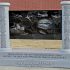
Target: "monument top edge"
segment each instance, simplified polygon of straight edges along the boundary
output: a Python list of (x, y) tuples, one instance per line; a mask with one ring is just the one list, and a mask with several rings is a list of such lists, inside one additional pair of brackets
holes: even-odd
[(11, 3), (5, 2), (0, 2), (0, 6), (9, 6), (10, 4)]
[(70, 5), (70, 1), (61, 1), (61, 4), (64, 5)]

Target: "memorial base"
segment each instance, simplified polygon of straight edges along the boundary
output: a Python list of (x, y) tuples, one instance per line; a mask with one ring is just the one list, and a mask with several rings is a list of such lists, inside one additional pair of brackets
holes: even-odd
[(66, 68), (70, 68), (70, 53), (64, 52), (66, 51), (58, 50), (44, 50), (40, 49), (40, 50), (35, 49), (37, 50), (31, 49), (14, 49), (10, 52), (0, 52), (0, 66), (11, 66), (26, 67), (46, 67), (44, 68), (49, 67), (57, 67)]

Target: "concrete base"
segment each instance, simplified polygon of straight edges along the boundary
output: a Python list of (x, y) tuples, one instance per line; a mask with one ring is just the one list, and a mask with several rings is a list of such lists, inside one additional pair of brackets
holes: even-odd
[(0, 66), (0, 70), (70, 70), (70, 69), (66, 68), (35, 68), (37, 67), (33, 68), (31, 67), (32, 68), (28, 67), (29, 68), (25, 67), (18, 67), (6, 66)]
[[(42, 67), (42, 68), (46, 67), (44, 68), (49, 67), (57, 67), (66, 68), (70, 68), (70, 53), (66, 53), (65, 51), (55, 50), (43, 50), (45, 49), (41, 50), (43, 49), (37, 50), (32, 49), (30, 52), (30, 49), (23, 49), (23, 52), (21, 48), (21, 50), (19, 49), (13, 49), (13, 51), (11, 52), (0, 52), (0, 66), (12, 66), (27, 67)], [(21, 51), (18, 51), (19, 50)]]

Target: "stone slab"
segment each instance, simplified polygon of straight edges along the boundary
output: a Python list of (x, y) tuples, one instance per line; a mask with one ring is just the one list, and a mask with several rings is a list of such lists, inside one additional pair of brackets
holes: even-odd
[(55, 51), (51, 50), (40, 50), (42, 51), (38, 50), (35, 52), (35, 49), (34, 52), (29, 50), (28, 49), (28, 53), (26, 49), (25, 48), (25, 52), (24, 49), (22, 52), (19, 48), (20, 51), (18, 53), (18, 49), (16, 50), (14, 50), (10, 52), (0, 52), (0, 66), (13, 66), (18, 67), (16, 66), (21, 67), (39, 67), (43, 68), (50, 67), (57, 67), (66, 68), (70, 68), (70, 53), (63, 51), (55, 50), (57, 51), (53, 50)]

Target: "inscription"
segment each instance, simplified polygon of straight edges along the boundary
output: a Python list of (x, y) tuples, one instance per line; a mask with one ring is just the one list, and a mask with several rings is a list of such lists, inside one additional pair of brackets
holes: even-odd
[(66, 57), (64, 55), (56, 54), (49, 54), (47, 53), (45, 54), (46, 53), (42, 54), (43, 53), (39, 54), (40, 53), (34, 54), (36, 53), (30, 54), (22, 54), (18, 53), (14, 54), (16, 53), (12, 54), (14, 53), (10, 53), (2, 56), (5, 58), (16, 58), (20, 59), (27, 58), (40, 58), (53, 59), (64, 59)]

